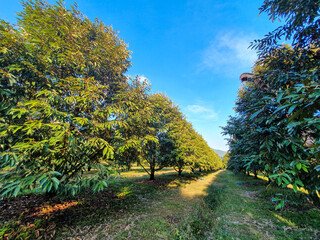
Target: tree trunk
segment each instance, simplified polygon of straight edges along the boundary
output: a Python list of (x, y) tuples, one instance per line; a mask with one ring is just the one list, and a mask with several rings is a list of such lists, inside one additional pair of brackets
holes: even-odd
[(254, 172), (254, 176), (257, 180), (258, 179), (257, 175), (257, 171), (255, 169)]
[(248, 170), (247, 175), (250, 176), (250, 172)]
[(178, 175), (181, 176), (182, 174), (182, 169), (179, 168)]
[(191, 170), (193, 174), (194, 172), (194, 168), (191, 167)]
[(150, 179), (148, 180), (155, 180), (155, 169), (156, 168), (152, 167), (150, 169)]
[(155, 168), (156, 164), (155, 163), (155, 159), (153, 155), (152, 157), (152, 161), (150, 165), (150, 180), (154, 180), (155, 178)]
[(202, 172), (201, 168), (199, 168), (199, 172)]

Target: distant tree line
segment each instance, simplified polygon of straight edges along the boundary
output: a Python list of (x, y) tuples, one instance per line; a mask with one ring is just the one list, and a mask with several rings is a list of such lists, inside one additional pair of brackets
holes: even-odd
[[(236, 171), (251, 172), (256, 175), (260, 173), (269, 178), (269, 182), (286, 188), (291, 183), (294, 191), (298, 192), (298, 186), (307, 189), (310, 197), (315, 204), (320, 205), (319, 191), (320, 187), (320, 51), (320, 1), (310, 0), (287, 1), (275, 0), (265, 0), (260, 10), (261, 13), (266, 12), (272, 20), (285, 19), (284, 25), (267, 34), (263, 39), (257, 40), (252, 43), (252, 48), (257, 50), (259, 57), (253, 68), (253, 75), (245, 79), (239, 92), (236, 104), (236, 115), (229, 118), (227, 126), (223, 128), (225, 134), (229, 135), (230, 155), (228, 167)], [(284, 45), (283, 41), (292, 42)]]
[[(108, 179), (112, 173), (112, 166), (125, 166), (129, 169), (132, 163), (139, 163), (153, 180), (156, 171), (166, 167), (173, 167), (179, 174), (186, 169), (214, 170), (222, 167), (222, 161), (186, 119), (176, 104), (164, 94), (159, 93), (151, 94), (148, 82), (138, 77), (132, 79), (124, 75), (130, 65), (130, 53), (125, 42), (118, 37), (116, 31), (98, 20), (90, 21), (74, 6), (68, 10), (60, 0), (54, 5), (50, 5), (43, 0), (31, 0), (23, 3), (23, 11), (18, 14), (19, 18), (16, 25), (0, 20), (0, 173), (0, 196), (17, 196), (21, 191), (34, 189), (50, 195), (61, 194), (77, 194), (83, 187), (99, 191), (108, 186)], [(84, 174), (94, 169), (94, 174)]]

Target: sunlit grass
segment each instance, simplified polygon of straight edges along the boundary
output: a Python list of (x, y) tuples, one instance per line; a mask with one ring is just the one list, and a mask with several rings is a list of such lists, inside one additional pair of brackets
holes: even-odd
[(210, 184), (214, 181), (217, 176), (222, 170), (215, 173), (205, 176), (200, 177), (197, 181), (193, 182), (192, 183), (185, 186), (180, 189), (180, 193), (182, 197), (192, 198), (196, 197), (203, 196), (207, 195), (207, 189)]
[[(320, 210), (306, 202), (307, 194), (300, 192), (296, 194), (291, 190), (274, 187), (270, 188), (265, 187), (266, 181), (261, 179), (256, 179), (252, 176), (248, 176), (241, 174), (233, 174), (232, 172), (226, 171), (218, 176), (209, 189), (207, 201), (213, 208), (217, 217), (217, 221), (212, 232), (213, 239), (316, 239), (319, 233), (320, 219)], [(277, 192), (287, 196), (288, 202), (286, 202), (284, 209), (276, 211), (272, 198)], [(224, 184), (224, 186), (219, 186), (219, 184)]]
[[(132, 166), (130, 170), (126, 171), (118, 171), (121, 177), (124, 178), (132, 178), (141, 177), (145, 177), (149, 176), (148, 174), (142, 167), (138, 166)], [(177, 172), (172, 168), (164, 168), (160, 170), (162, 171), (156, 171), (155, 176), (156, 177), (158, 176), (156, 175), (170, 174), (174, 174)]]
[(116, 196), (119, 198), (124, 198), (131, 194), (132, 194), (131, 188), (129, 187), (123, 187), (117, 194)]
[[(320, 224), (320, 210), (305, 202), (305, 194), (301, 192), (294, 194), (292, 190), (277, 188), (266, 188), (264, 180), (233, 173), (229, 171), (205, 172), (193, 174), (185, 173), (180, 177), (174, 170), (168, 168), (158, 173), (155, 181), (149, 181), (147, 174), (138, 167), (134, 167), (129, 171), (121, 172), (121, 178), (112, 179), (107, 189), (103, 192), (94, 194), (91, 192), (85, 193), (77, 199), (67, 199), (57, 204), (45, 204), (38, 210), (34, 220), (23, 228), (17, 222), (19, 218), (0, 227), (0, 234), (12, 234), (12, 230), (20, 232), (20, 236), (29, 236), (29, 239), (35, 239), (37, 230), (40, 234), (45, 234), (42, 229), (46, 229), (50, 226), (57, 226), (49, 230), (49, 237), (55, 231), (55, 239), (153, 239), (189, 239), (193, 240), (210, 239), (317, 239)], [(288, 196), (288, 201), (282, 211), (274, 211), (275, 205), (271, 200), (274, 195), (279, 192)]]

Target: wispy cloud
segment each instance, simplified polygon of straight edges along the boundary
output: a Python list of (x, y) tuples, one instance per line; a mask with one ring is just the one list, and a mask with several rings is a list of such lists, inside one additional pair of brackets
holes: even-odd
[(138, 78), (138, 79), (141, 83), (145, 82), (148, 83), (150, 82), (148, 78), (143, 75), (139, 75)]
[(246, 69), (250, 70), (254, 62), (257, 58), (256, 52), (248, 48), (251, 42), (258, 37), (254, 33), (234, 32), (230, 31), (232, 32), (227, 32), (218, 34), (216, 38), (212, 40), (208, 48), (203, 51), (202, 57), (202, 61), (200, 66), (200, 70), (204, 70), (209, 69), (215, 72), (221, 72), (225, 73), (230, 72), (237, 72)]
[(214, 110), (213, 108), (207, 107), (202, 105), (198, 105), (194, 104), (196, 105), (188, 105), (186, 108), (186, 113), (188, 117), (192, 119), (197, 121), (202, 120), (206, 120), (215, 119), (219, 116), (218, 115)]

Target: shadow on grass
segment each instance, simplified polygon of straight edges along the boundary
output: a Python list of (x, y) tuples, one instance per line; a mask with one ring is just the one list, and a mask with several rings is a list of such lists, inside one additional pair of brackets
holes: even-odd
[[(215, 182), (208, 187), (205, 199), (206, 204), (220, 216), (229, 216), (231, 220), (233, 216), (238, 219), (240, 215), (242, 220), (237, 219), (233, 221), (238, 223), (234, 226), (235, 232), (241, 232), (241, 224), (247, 228), (254, 226), (254, 222), (265, 227), (268, 232), (276, 237), (280, 238), (287, 234), (289, 239), (301, 239), (306, 234), (312, 233), (317, 240), (320, 236), (320, 209), (318, 208), (309, 201), (308, 194), (302, 192), (294, 193), (293, 189), (281, 188), (275, 186), (267, 187), (267, 181), (238, 173), (235, 174), (227, 170), (227, 172), (217, 175)], [(286, 199), (284, 209), (274, 210), (278, 202), (274, 201), (274, 197)], [(263, 223), (267, 218), (277, 225), (273, 227), (264, 226)], [(253, 219), (248, 218), (252, 213)], [(249, 227), (250, 222), (253, 222)], [(233, 209), (231, 212), (229, 209)]]
[[(281, 222), (292, 226), (304, 228), (309, 227), (313, 228), (318, 230), (317, 236), (315, 236), (318, 240), (320, 237), (320, 208), (314, 205), (311, 201), (308, 194), (299, 190), (296, 194), (292, 189), (285, 188), (281, 188), (277, 186), (267, 186), (266, 188), (260, 189), (254, 185), (252, 186), (245, 186), (246, 188), (252, 191), (258, 191), (260, 199), (263, 199), (267, 204), (267, 209)], [(241, 174), (237, 174), (238, 179), (246, 181), (252, 181), (262, 185), (267, 185), (267, 181), (262, 179), (256, 179), (251, 176), (245, 176)], [(276, 211), (275, 208), (278, 203), (277, 201), (271, 201), (275, 198), (285, 199), (285, 204), (283, 209)]]
[(212, 210), (216, 210), (216, 208), (222, 204), (227, 196), (227, 187), (223, 185), (213, 185), (213, 184), (208, 187), (207, 192), (208, 193), (205, 197), (204, 199), (207, 204)]
[(41, 236), (45, 239), (53, 238), (59, 229), (75, 226), (79, 227), (102, 223), (111, 219), (120, 218), (125, 214), (132, 212), (142, 212), (146, 211), (152, 200), (157, 199), (161, 194), (165, 194), (167, 190), (172, 189), (197, 180), (212, 172), (197, 172), (194, 174), (185, 173), (181, 176), (170, 173), (166, 173), (157, 176), (156, 180), (150, 182), (147, 176), (132, 178), (118, 179), (111, 181), (109, 187), (104, 191), (97, 193), (87, 190), (75, 197), (65, 198), (55, 198), (49, 199), (41, 195), (37, 195), (33, 194), (19, 197), (15, 199), (4, 200), (0, 205), (1, 216), (0, 217), (0, 238), (7, 239), (24, 239), (28, 237), (31, 239)]

